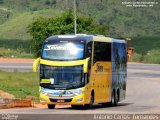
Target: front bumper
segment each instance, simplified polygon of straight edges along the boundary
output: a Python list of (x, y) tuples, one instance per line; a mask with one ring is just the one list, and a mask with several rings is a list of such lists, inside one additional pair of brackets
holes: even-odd
[(44, 105), (47, 104), (63, 105), (82, 105), (87, 104), (85, 100), (85, 98), (84, 94), (79, 95), (70, 97), (62, 96), (54, 97), (50, 97), (43, 94), (40, 94), (40, 103)]

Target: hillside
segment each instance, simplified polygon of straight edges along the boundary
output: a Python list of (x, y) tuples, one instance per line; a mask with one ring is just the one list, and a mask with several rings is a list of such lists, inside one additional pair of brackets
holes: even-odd
[(33, 22), (37, 17), (42, 16), (50, 17), (51, 16), (57, 15), (62, 11), (58, 10), (47, 9), (43, 10), (42, 10), (31, 12), (30, 11), (28, 12), (17, 13), (15, 14), (5, 22), (2, 24), (0, 24), (0, 38), (3, 39), (15, 39), (24, 40), (31, 39), (31, 37), (27, 32), (27, 26)]
[[(121, 37), (144, 36), (148, 36), (159, 35), (160, 31), (160, 20), (159, 22), (160, 16), (159, 5), (155, 5), (152, 7), (127, 7), (121, 3), (124, 0), (117, 0), (113, 1), (109, 0), (77, 0), (77, 14), (80, 15), (84, 15), (93, 17), (97, 23), (101, 24), (108, 24), (110, 27), (110, 36), (115, 37)], [(73, 0), (13, 0), (0, 0), (0, 38), (28, 39), (30, 38), (26, 33), (26, 29), (27, 25), (31, 23), (37, 16), (54, 16), (59, 14), (59, 11), (63, 10), (64, 11), (69, 8), (73, 8)]]
[[(147, 6), (148, 7), (125, 7), (127, 6), (121, 2), (127, 1), (125, 0), (77, 0), (77, 15), (85, 16), (89, 16), (93, 18), (96, 24), (105, 25), (109, 25), (109, 36), (116, 38), (124, 38), (128, 37), (132, 39), (132, 44), (136, 49), (136, 53), (138, 53), (138, 61), (142, 61), (145, 56), (146, 55), (155, 50), (156, 50), (156, 56), (160, 56), (158, 51), (159, 51), (160, 46), (159, 42), (160, 36), (159, 37), (160, 31), (160, 6), (158, 0), (152, 1), (153, 3), (157, 2), (157, 4), (155, 4), (151, 7)], [(61, 13), (69, 9), (73, 9), (73, 0), (0, 0), (0, 39), (2, 44), (1, 47), (8, 48), (4, 41), (6, 40), (10, 41), (15, 40), (13, 41), (20, 40), (32, 40), (31, 36), (27, 32), (27, 26), (33, 22), (38, 16), (53, 17), (57, 16)], [(19, 51), (33, 51), (31, 50), (21, 49), (21, 47)], [(138, 1), (136, 0), (127, 0), (129, 2)], [(148, 2), (146, 1), (152, 2), (149, 0), (143, 0), (143, 2)], [(159, 63), (159, 59), (155, 58)], [(12, 43), (17, 44), (18, 42)], [(13, 48), (16, 50), (18, 48)], [(16, 46), (18, 45), (13, 45)], [(17, 54), (19, 53), (14, 53)]]

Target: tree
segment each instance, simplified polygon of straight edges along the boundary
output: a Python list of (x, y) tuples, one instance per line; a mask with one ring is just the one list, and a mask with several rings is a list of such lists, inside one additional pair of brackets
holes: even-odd
[(45, 1), (45, 5), (52, 7), (54, 7), (52, 6), (56, 4), (56, 0), (51, 0), (53, 1), (47, 0)]
[[(68, 11), (57, 17), (48, 18), (42, 17), (40, 17), (34, 22), (28, 26), (28, 31), (33, 38), (32, 42), (33, 44), (34, 52), (36, 57), (40, 56), (43, 42), (46, 38), (52, 35), (69, 34), (73, 34), (74, 32), (74, 17), (71, 10)], [(108, 26), (106, 25), (100, 25), (95, 24), (92, 18), (88, 17), (77, 16), (77, 32), (79, 33), (83, 33), (88, 34), (86, 33), (93, 34), (99, 34), (108, 35)]]
[(3, 4), (5, 2), (2, 0), (0, 0), (0, 4)]
[(45, 3), (45, 4), (49, 6), (51, 4), (50, 0), (46, 0)]

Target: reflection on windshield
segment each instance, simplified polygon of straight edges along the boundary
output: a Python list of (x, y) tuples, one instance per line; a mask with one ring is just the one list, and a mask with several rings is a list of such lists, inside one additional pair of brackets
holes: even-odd
[(42, 56), (43, 58), (57, 60), (66, 60), (81, 59), (84, 57), (84, 44), (80, 43), (74, 43), (69, 42), (65, 43), (59, 43), (49, 44), (45, 44), (43, 49)]
[(75, 66), (65, 67), (67, 66), (63, 67), (55, 67), (51, 66), (41, 65), (40, 69), (41, 79), (50, 79), (50, 83), (52, 83), (48, 86), (56, 88), (76, 88), (82, 86), (84, 83), (84, 78), (82, 70), (83, 67), (81, 66)]

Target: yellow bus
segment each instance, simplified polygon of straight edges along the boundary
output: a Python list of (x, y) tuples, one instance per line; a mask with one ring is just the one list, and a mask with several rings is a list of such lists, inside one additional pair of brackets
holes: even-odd
[(37, 69), (37, 63), (41, 64), (39, 69), (40, 75), (40, 90), (39, 88), (40, 96), (40, 100), (41, 104), (48, 105), (48, 109), (54, 109), (56, 105), (64, 105), (68, 104), (74, 107), (85, 106), (90, 107), (94, 104), (100, 104), (105, 105), (109, 103), (113, 105), (117, 105), (117, 103), (125, 98), (126, 86), (126, 78), (127, 74), (126, 69), (127, 55), (126, 40), (120, 40), (102, 36), (96, 35), (59, 35), (55, 36), (52, 36), (46, 39), (43, 44), (42, 53), (40, 58), (36, 59), (33, 65), (33, 72), (39, 71)]

